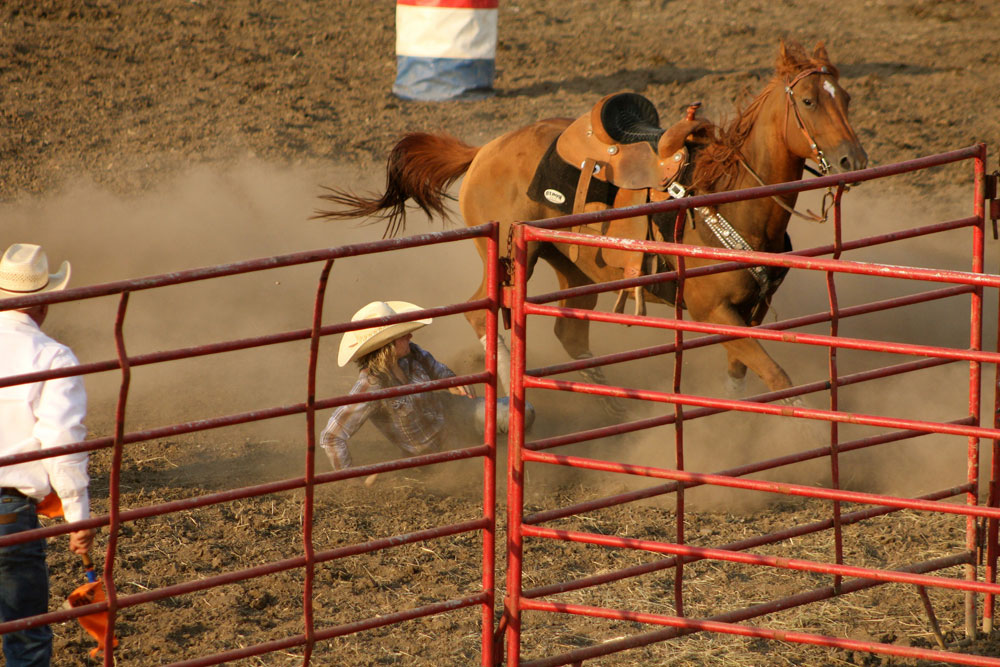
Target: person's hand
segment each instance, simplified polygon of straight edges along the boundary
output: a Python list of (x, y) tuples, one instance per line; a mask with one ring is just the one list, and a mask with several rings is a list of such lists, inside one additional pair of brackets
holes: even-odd
[(474, 386), (470, 385), (463, 385), (465, 386), (452, 387), (448, 389), (449, 392), (456, 395), (464, 396), (470, 398), (475, 398), (476, 396)]
[(84, 555), (90, 550), (97, 532), (95, 528), (90, 528), (72, 532), (71, 531), (69, 547), (71, 552), (80, 555)]

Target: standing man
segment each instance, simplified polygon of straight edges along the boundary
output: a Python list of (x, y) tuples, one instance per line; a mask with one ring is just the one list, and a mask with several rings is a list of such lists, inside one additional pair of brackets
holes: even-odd
[[(75, 443), (85, 439), (86, 394), (81, 377), (75, 376), (0, 388), (0, 456), (35, 451)], [(88, 455), (83, 452), (0, 467), (0, 536), (38, 528), (37, 503), (53, 490), (62, 502), (67, 523), (89, 518)], [(40, 328), (47, 315), (48, 304), (0, 312), (0, 377), (75, 366), (79, 363), (71, 350), (44, 334)], [(48, 609), (48, 571), (45, 559), (45, 539), (0, 548), (0, 617), (5, 621), (46, 613)], [(70, 264), (64, 261), (57, 273), (50, 275), (46, 253), (37, 245), (15, 243), (0, 257), (0, 299), (65, 289), (70, 275)], [(3, 635), (3, 651), (8, 667), (49, 666), (52, 652), (52, 631), (47, 625)], [(94, 540), (94, 528), (70, 532), (69, 550), (77, 554), (87, 554)]]

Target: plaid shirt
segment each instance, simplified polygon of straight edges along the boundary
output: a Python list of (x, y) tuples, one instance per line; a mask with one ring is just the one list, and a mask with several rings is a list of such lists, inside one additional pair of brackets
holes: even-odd
[[(332, 415), (321, 435), (320, 444), (326, 451), (335, 470), (352, 466), (347, 442), (369, 418), (382, 434), (408, 454), (412, 455), (440, 449), (445, 420), (444, 406), (438, 391), (415, 394), (340, 406)], [(455, 376), (448, 367), (438, 361), (428, 352), (411, 342), (409, 354), (397, 361), (407, 379), (404, 384), (414, 384)], [(355, 394), (389, 388), (365, 370), (361, 370), (358, 379), (349, 394)]]

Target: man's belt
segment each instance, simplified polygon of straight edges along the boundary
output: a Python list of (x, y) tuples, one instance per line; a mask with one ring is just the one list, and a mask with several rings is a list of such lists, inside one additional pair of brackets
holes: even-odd
[(29, 497), (18, 489), (13, 487), (0, 487), (0, 495), (12, 496), (16, 497), (27, 498)]

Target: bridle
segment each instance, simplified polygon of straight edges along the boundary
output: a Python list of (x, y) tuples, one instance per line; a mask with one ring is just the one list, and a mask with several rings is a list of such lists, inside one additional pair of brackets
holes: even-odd
[[(830, 74), (829, 70), (825, 65), (804, 70), (798, 73), (786, 84), (784, 89), (786, 98), (784, 127), (787, 133), (789, 109), (793, 112), (798, 127), (806, 139), (813, 153), (813, 158), (819, 167), (819, 172), (808, 165), (804, 165), (806, 169), (817, 176), (828, 175), (831, 170), (831, 166), (802, 119), (794, 98), (794, 86), (803, 79), (813, 74)], [(832, 201), (833, 196), (831, 188), (823, 199), (822, 215), (818, 215), (809, 210), (806, 216), (788, 206), (777, 197), (771, 197), (780, 207), (792, 214), (801, 218), (817, 222), (824, 222), (827, 218), (828, 200)], [(760, 177), (750, 166), (741, 155), (738, 160), (743, 166), (757, 181), (762, 186), (766, 185)]]
[(802, 119), (796, 103), (793, 98), (794, 94), (793, 90), (795, 85), (804, 78), (814, 74), (829, 74), (828, 68), (823, 66), (800, 71), (785, 87), (786, 98), (785, 121), (785, 127), (787, 127), (789, 108), (793, 112), (797, 125), (805, 137), (813, 153), (813, 158), (819, 166), (823, 175), (830, 174), (831, 166), (806, 126)]

